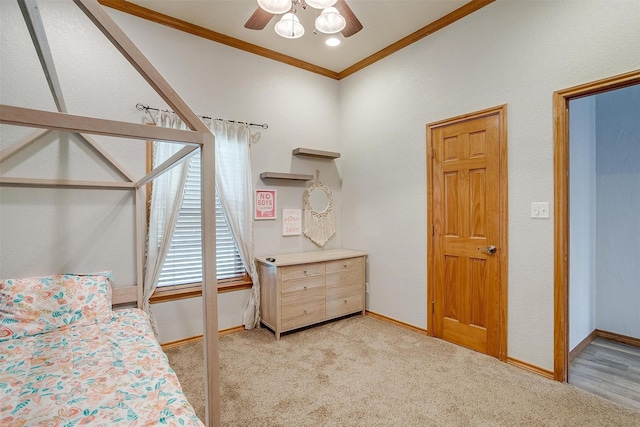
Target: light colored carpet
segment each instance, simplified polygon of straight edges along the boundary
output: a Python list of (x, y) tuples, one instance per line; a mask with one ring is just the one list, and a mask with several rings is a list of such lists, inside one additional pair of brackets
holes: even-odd
[[(356, 316), (285, 335), (277, 342), (270, 330), (258, 329), (226, 336), (220, 339), (221, 388), (221, 417), (223, 426), (515, 426), (640, 426), (640, 413), (618, 405), (569, 385), (552, 381), (511, 366), (490, 357), (369, 317)], [(197, 413), (204, 419), (202, 344), (196, 343), (168, 350), (167, 355)]]

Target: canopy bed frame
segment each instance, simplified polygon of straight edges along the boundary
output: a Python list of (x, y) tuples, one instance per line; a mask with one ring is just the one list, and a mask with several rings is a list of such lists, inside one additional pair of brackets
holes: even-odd
[[(186, 159), (197, 148), (201, 148), (202, 174), (203, 286), (203, 320), (205, 379), (206, 426), (218, 426), (220, 422), (219, 403), (219, 380), (217, 306), (217, 292), (215, 268), (214, 137), (205, 125), (179, 96), (142, 53), (109, 16), (96, 0), (72, 0), (76, 4), (191, 130), (178, 130), (68, 114), (39, 12), (35, 0), (18, 0), (57, 108), (58, 112), (43, 111), (0, 104), (0, 123), (38, 129), (0, 152), (0, 161), (5, 160), (45, 134), (53, 130), (76, 133), (125, 179), (118, 182), (0, 177), (0, 185), (9, 186), (97, 188), (135, 192), (136, 266), (136, 285), (113, 288), (113, 304), (135, 304), (142, 307), (146, 223), (145, 218), (145, 186), (155, 178)], [(155, 140), (179, 143), (185, 145), (179, 152), (141, 178), (137, 180), (95, 142), (91, 135), (101, 135), (126, 138), (142, 141)]]

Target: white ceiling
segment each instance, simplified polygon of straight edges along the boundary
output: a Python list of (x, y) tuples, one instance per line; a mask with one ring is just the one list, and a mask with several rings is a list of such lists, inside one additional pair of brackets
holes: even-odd
[(467, 3), (467, 0), (347, 0), (347, 3), (363, 25), (363, 30), (346, 39), (340, 33), (336, 36), (342, 40), (341, 46), (331, 48), (323, 44), (330, 35), (313, 33), (315, 16), (319, 11), (309, 7), (305, 10), (300, 9), (297, 14), (305, 29), (305, 33), (301, 38), (292, 40), (284, 39), (276, 34), (273, 27), (279, 16), (274, 17), (263, 31), (244, 29), (244, 24), (257, 7), (257, 0), (128, 0), (130, 2), (163, 14), (278, 52), (335, 72), (339, 72), (416, 31)]

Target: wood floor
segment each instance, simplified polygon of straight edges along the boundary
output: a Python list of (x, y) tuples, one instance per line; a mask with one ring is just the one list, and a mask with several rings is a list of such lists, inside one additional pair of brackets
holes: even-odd
[(604, 397), (610, 400), (640, 411), (640, 348), (600, 338), (596, 338), (571, 362), (569, 372), (569, 383), (585, 390)]

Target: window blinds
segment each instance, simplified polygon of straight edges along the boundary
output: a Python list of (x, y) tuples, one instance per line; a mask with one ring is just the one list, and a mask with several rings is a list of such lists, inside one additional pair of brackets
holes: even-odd
[[(202, 282), (201, 194), (200, 189), (201, 169), (200, 154), (199, 149), (189, 163), (183, 199), (170, 247), (159, 280), (158, 287)], [(245, 269), (217, 194), (215, 198), (216, 216), (216, 273), (218, 281), (244, 275)]]

